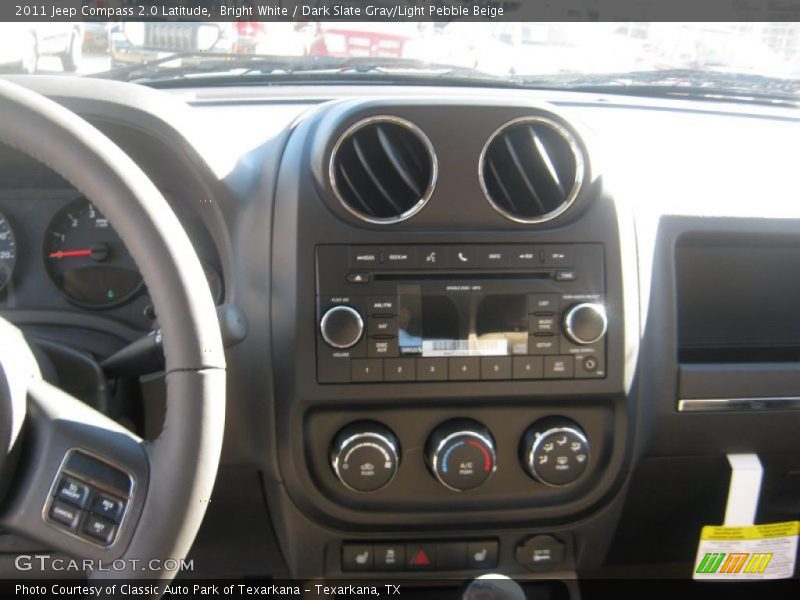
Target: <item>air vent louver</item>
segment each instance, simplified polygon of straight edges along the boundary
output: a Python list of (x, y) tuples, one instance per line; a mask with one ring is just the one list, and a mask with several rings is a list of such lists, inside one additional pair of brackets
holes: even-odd
[(395, 117), (381, 116), (362, 120), (347, 129), (336, 144), (331, 156), (329, 175), (334, 191), (346, 209), (359, 218), (368, 222), (385, 224), (397, 222), (409, 218), (422, 208), (432, 193), (436, 178), (437, 166), (434, 151), (428, 138), (412, 123)]
[(527, 117), (508, 123), (495, 132), (488, 142), (481, 157), (480, 171), (483, 190), (493, 207), (506, 217), (517, 222), (536, 223), (552, 219), (564, 212), (574, 202), (583, 181), (584, 162), (580, 148), (574, 137), (566, 128), (552, 120), (539, 117)]

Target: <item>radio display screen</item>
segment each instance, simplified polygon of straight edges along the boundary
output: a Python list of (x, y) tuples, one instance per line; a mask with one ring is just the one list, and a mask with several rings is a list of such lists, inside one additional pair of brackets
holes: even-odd
[(524, 355), (528, 353), (528, 326), (527, 303), (525, 294), (490, 294), (463, 289), (449, 289), (439, 294), (424, 293), (420, 285), (398, 285), (398, 343), (401, 356), (441, 357), (454, 356), (487, 356)]

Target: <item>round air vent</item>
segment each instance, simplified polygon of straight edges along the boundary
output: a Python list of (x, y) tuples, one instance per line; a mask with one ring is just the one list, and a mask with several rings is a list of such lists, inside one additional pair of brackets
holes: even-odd
[(490, 137), (481, 155), (479, 169), (480, 182), (487, 198), (493, 207), (506, 218), (522, 223), (538, 223), (550, 220), (563, 213), (576, 199), (584, 177), (584, 163), (583, 154), (576, 139), (570, 131), (555, 121), (540, 117), (524, 117), (505, 124)]
[(422, 209), (432, 194), (437, 174), (437, 162), (431, 142), (419, 128), (406, 120), (389, 116), (378, 116), (359, 121), (345, 131), (334, 146), (329, 165), (329, 177), (335, 193), (344, 207), (355, 216), (370, 223), (389, 224), (408, 219)]

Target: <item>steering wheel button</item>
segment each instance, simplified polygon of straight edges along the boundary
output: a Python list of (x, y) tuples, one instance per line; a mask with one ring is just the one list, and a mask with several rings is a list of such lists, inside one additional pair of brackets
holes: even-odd
[(49, 513), (50, 519), (71, 529), (76, 529), (82, 511), (77, 508), (73, 505), (63, 501), (55, 499), (51, 505)]
[(116, 525), (112, 522), (93, 515), (89, 515), (84, 524), (83, 530), (86, 535), (101, 542), (106, 545), (111, 544), (116, 533)]
[(91, 511), (95, 514), (109, 519), (118, 523), (120, 522), (125, 508), (125, 501), (105, 494), (101, 494), (96, 496), (93, 502)]
[(87, 505), (90, 493), (89, 486), (75, 479), (66, 476), (61, 478), (55, 493), (56, 497), (83, 508)]

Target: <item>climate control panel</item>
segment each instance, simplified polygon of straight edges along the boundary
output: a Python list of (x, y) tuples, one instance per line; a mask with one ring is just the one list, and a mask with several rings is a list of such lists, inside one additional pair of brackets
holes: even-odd
[[(457, 492), (467, 492), (484, 486), (498, 469), (521, 469), (537, 482), (553, 487), (567, 486), (580, 480), (589, 466), (590, 448), (588, 437), (577, 423), (564, 417), (553, 416), (537, 420), (525, 432), (521, 439), (516, 441), (520, 447), (518, 464), (498, 465), (496, 442), (490, 430), (480, 422), (464, 418), (451, 419), (435, 427), (428, 437), (425, 449), (425, 464), (408, 465), (408, 468), (427, 469), (432, 477), (446, 489)], [(387, 426), (374, 421), (357, 421), (342, 428), (331, 443), (330, 465), (340, 483), (349, 490), (357, 492), (376, 492), (390, 485), (398, 472), (401, 460), (401, 442)]]

